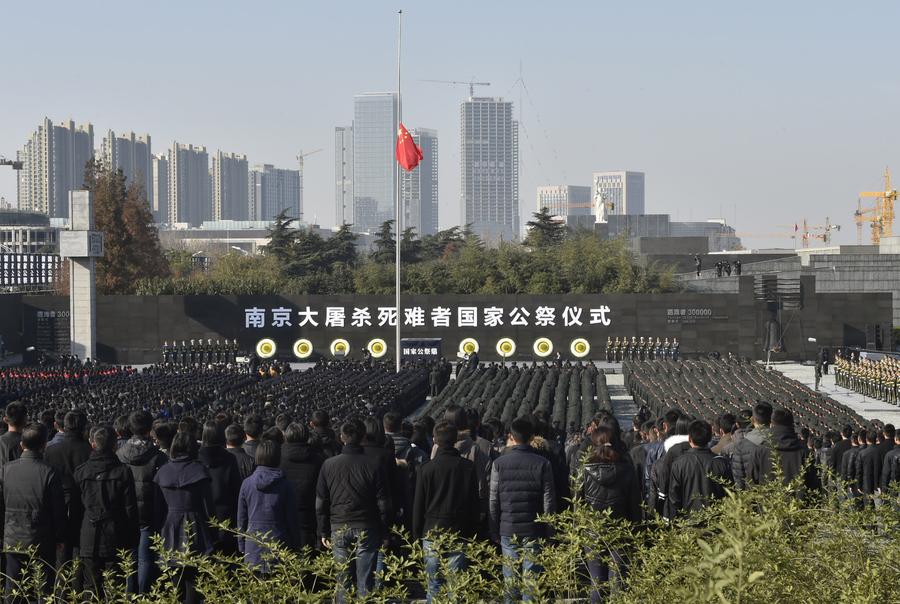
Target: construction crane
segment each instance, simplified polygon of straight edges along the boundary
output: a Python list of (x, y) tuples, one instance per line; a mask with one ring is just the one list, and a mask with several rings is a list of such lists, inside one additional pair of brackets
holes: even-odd
[[(857, 227), (857, 243), (862, 245), (862, 224), (869, 221), (871, 229), (871, 241), (873, 245), (878, 245), (882, 237), (891, 237), (894, 218), (894, 204), (898, 198), (898, 191), (892, 188), (890, 170), (886, 167), (883, 175), (884, 181), (884, 191), (868, 191), (859, 193), (858, 206), (854, 216)], [(875, 207), (863, 208), (862, 203), (863, 198), (875, 200)]]
[(799, 240), (802, 248), (808, 248), (811, 240), (820, 240), (825, 244), (831, 243), (832, 233), (841, 229), (840, 225), (831, 224), (829, 217), (826, 217), (825, 225), (809, 225), (808, 220), (804, 218), (803, 220), (792, 225), (774, 225), (777, 227), (784, 227), (794, 229), (791, 231), (776, 233), (736, 233), (737, 237), (780, 239), (791, 238), (789, 239)]
[(296, 157), (298, 162), (300, 179), (300, 188), (299, 190), (301, 203), (300, 210), (300, 216), (298, 216), (298, 221), (302, 221), (302, 216), (304, 180), (304, 162), (305, 158), (319, 152), (323, 151), (325, 149), (320, 148), (309, 152), (304, 152), (301, 150)]
[(0, 157), (0, 166), (5, 165), (11, 166), (14, 170), (18, 171), (23, 169), (23, 165), (24, 165), (22, 161), (13, 160), (9, 160), (1, 156)]
[(439, 83), (455, 85), (465, 85), (469, 86), (470, 94), (470, 98), (474, 96), (474, 90), (475, 86), (489, 86), (491, 83), (483, 82), (478, 82), (473, 78), (469, 81), (451, 81), (441, 80), (427, 79), (419, 80), (424, 82)]

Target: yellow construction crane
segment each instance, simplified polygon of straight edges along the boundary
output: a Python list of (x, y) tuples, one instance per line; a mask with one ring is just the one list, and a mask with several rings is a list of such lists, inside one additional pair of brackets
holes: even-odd
[[(882, 237), (891, 237), (894, 218), (894, 203), (898, 198), (898, 191), (892, 188), (890, 170), (886, 167), (883, 175), (884, 181), (884, 191), (860, 192), (858, 202), (858, 207), (853, 216), (857, 226), (857, 243), (862, 245), (862, 224), (869, 221), (871, 229), (871, 241), (873, 245), (878, 245)], [(875, 207), (863, 208), (862, 203), (863, 198), (876, 200)]]
[(790, 228), (793, 232), (769, 233), (736, 233), (736, 237), (744, 237), (770, 239), (789, 239), (799, 240), (802, 248), (809, 248), (811, 240), (820, 240), (825, 244), (830, 243), (833, 231), (840, 231), (840, 225), (831, 224), (829, 217), (826, 217), (825, 225), (809, 225), (808, 220), (804, 218), (803, 220), (792, 225), (774, 225), (778, 228)]

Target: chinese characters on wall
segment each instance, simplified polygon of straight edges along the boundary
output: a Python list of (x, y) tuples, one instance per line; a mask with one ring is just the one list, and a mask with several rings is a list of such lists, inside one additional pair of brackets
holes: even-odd
[[(402, 308), (402, 327), (438, 328), (517, 327), (544, 327), (559, 326), (572, 328), (593, 325), (609, 326), (611, 322), (611, 311), (608, 306), (602, 305), (594, 308), (585, 308), (578, 306), (567, 306), (560, 308), (549, 306), (523, 307), (517, 306), (509, 308), (494, 306), (481, 307), (473, 306), (444, 307), (437, 306), (429, 310), (418, 306)], [(281, 307), (273, 308), (252, 307), (244, 309), (244, 327), (250, 329), (301, 327), (352, 328), (381, 327), (396, 327), (398, 318), (397, 308), (392, 306), (380, 307), (330, 306), (322, 308), (306, 307), (300, 308)]]

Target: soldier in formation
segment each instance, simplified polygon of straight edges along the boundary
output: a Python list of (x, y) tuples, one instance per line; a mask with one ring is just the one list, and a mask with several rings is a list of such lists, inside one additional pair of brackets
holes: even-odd
[(844, 357), (839, 356), (834, 364), (835, 380), (837, 385), (859, 393), (865, 396), (894, 404), (900, 403), (900, 360), (886, 356), (877, 361), (862, 359), (856, 362)]

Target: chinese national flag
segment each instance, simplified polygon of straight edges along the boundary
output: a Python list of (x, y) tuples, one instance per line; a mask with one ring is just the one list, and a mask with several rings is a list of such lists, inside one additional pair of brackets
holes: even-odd
[(407, 171), (413, 170), (420, 162), (423, 158), (423, 153), (420, 147), (416, 145), (412, 137), (402, 123), (400, 123), (396, 148), (396, 156), (401, 167)]

